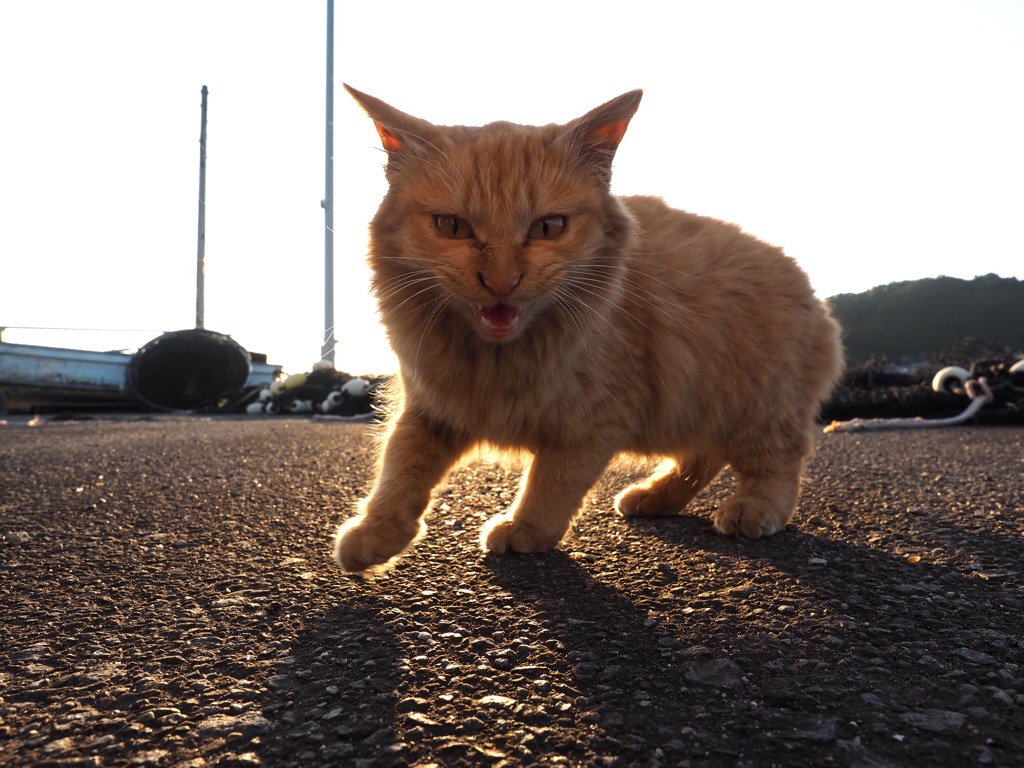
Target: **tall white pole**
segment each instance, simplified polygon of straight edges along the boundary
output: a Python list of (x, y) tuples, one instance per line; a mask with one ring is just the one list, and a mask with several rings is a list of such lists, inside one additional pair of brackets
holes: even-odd
[(207, 86), (203, 85), (201, 91), (201, 120), (198, 219), (197, 268), (196, 317), (196, 328), (203, 329), (205, 324), (204, 306), (205, 256), (205, 218), (206, 174), (207, 109), (207, 101), (208, 91)]
[(336, 340), (334, 313), (333, 212), (333, 103), (334, 53), (333, 49), (334, 35), (334, 0), (327, 0), (326, 96), (325, 183), (325, 197), (321, 202), (325, 215), (325, 298), (324, 331), (321, 359), (334, 364)]

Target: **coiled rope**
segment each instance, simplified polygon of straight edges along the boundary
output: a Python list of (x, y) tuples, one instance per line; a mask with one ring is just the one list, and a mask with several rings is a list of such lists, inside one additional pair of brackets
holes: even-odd
[(921, 429), (945, 427), (959, 425), (971, 419), (986, 405), (994, 401), (994, 397), (985, 376), (978, 379), (969, 379), (963, 383), (965, 392), (972, 399), (966, 409), (958, 415), (946, 418), (926, 419), (920, 417), (908, 418), (875, 418), (869, 419), (857, 418), (846, 421), (834, 421), (823, 429), (825, 433), (842, 432), (875, 431), (897, 429)]

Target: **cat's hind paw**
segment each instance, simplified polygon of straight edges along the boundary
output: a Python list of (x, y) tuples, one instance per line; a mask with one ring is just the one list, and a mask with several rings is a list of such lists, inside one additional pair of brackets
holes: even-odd
[(546, 533), (529, 524), (505, 514), (494, 515), (484, 526), (481, 535), (481, 544), (484, 550), (497, 554), (516, 553), (537, 553), (553, 550), (561, 540), (562, 535)]
[(733, 496), (722, 503), (712, 516), (715, 529), (723, 535), (753, 539), (770, 536), (784, 528), (792, 515), (792, 510), (783, 509), (764, 500), (746, 496)]
[(361, 515), (349, 520), (340, 526), (335, 537), (334, 557), (343, 570), (350, 572), (360, 572), (385, 566), (395, 559), (422, 533), (422, 526), (417, 525), (412, 531), (390, 520), (382, 521), (370, 519)]
[(615, 506), (619, 513), (626, 517), (663, 516), (676, 514), (680, 512), (680, 506), (667, 502), (664, 493), (660, 493), (651, 487), (650, 483), (639, 483), (625, 489), (615, 497)]

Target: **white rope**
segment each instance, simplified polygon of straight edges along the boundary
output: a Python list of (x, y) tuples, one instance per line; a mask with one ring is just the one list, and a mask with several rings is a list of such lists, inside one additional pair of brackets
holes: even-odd
[(995, 399), (984, 376), (976, 380), (971, 379), (963, 383), (965, 390), (972, 400), (963, 412), (957, 416), (939, 419), (925, 419), (920, 417), (897, 419), (867, 419), (857, 418), (846, 421), (834, 421), (823, 429), (825, 433), (842, 432), (874, 431), (894, 429), (920, 429), (944, 427), (961, 424), (971, 419), (983, 407)]

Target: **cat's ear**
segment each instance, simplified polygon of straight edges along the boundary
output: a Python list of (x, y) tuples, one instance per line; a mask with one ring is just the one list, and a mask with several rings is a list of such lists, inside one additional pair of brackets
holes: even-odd
[(426, 143), (425, 136), (431, 126), (428, 122), (407, 114), (374, 97), (359, 91), (346, 84), (343, 84), (346, 90), (363, 108), (373, 121), (379, 135), (383, 147), (388, 154), (393, 157), (409, 150), (417, 143)]
[(566, 129), (585, 160), (596, 168), (605, 182), (610, 182), (612, 160), (629, 124), (639, 105), (643, 92), (638, 89), (622, 95), (600, 106), (568, 124)]

